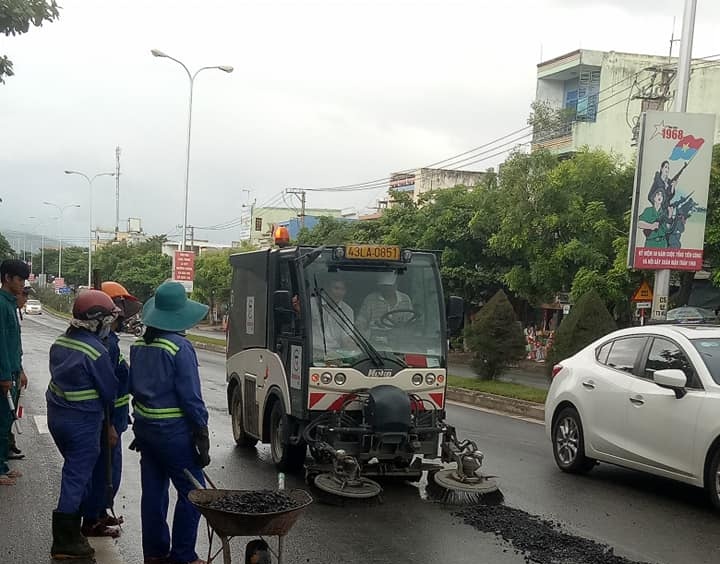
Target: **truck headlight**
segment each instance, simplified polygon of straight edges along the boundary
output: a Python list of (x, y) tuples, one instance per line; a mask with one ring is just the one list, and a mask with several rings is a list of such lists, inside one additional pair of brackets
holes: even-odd
[(417, 373), (412, 376), (411, 380), (412, 384), (416, 386), (420, 386), (423, 382), (423, 378), (422, 374), (418, 373)]
[(332, 381), (332, 374), (328, 372), (324, 372), (323, 374), (322, 372), (320, 379), (322, 384), (326, 385), (331, 383)]
[(346, 384), (345, 383), (347, 379), (346, 375), (343, 373), (339, 373), (335, 374), (334, 379), (335, 384), (340, 386), (344, 384)]
[(425, 378), (426, 383), (429, 385), (431, 385), (435, 383), (436, 378), (435, 374), (432, 373), (428, 373)]

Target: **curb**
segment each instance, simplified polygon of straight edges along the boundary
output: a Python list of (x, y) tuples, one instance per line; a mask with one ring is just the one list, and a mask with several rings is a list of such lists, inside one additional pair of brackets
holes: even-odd
[(448, 387), (446, 397), (449, 400), (473, 406), (489, 409), (511, 415), (519, 416), (544, 422), (544, 405), (512, 398), (461, 388), (452, 388)]
[(222, 354), (225, 355), (226, 353), (226, 348), (225, 346), (209, 344), (193, 341), (191, 338), (190, 341), (194, 348)]

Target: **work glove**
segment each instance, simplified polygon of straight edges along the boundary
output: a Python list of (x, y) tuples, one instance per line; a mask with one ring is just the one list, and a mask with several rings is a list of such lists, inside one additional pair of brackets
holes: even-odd
[(207, 467), (210, 463), (210, 457), (209, 453), (210, 445), (208, 427), (201, 427), (196, 429), (193, 435), (193, 440), (196, 452), (196, 461), (201, 468)]

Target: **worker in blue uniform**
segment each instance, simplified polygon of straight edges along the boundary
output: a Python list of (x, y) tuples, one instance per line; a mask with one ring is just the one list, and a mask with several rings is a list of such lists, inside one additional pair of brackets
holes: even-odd
[[(154, 296), (143, 307), (143, 318), (147, 332), (130, 349), (130, 392), (132, 396), (135, 441), (130, 448), (140, 451), (142, 543), (145, 564), (205, 564), (198, 557), (195, 548), (200, 514), (187, 498), (194, 486), (184, 473), (185, 468), (204, 486), (202, 468), (209, 464), (208, 413), (202, 397), (196, 352), (183, 333), (207, 316), (208, 307), (187, 298), (184, 286), (175, 282), (166, 282), (158, 287)], [(171, 536), (167, 522), (169, 482), (173, 482), (177, 495)]]
[[(143, 305), (119, 283), (112, 281), (102, 282), (101, 290), (110, 297), (120, 311), (105, 342), (118, 382), (118, 392), (114, 404), (114, 410), (111, 416), (111, 423), (117, 436), (117, 443), (112, 449), (109, 458), (107, 453), (108, 447), (107, 440), (101, 440), (101, 451), (94, 468), (91, 489), (84, 504), (83, 513), (82, 534), (87, 537), (117, 537), (121, 534), (118, 527), (123, 521), (122, 515), (117, 518), (107, 512), (119, 489), (122, 472), (122, 434), (127, 430), (129, 422), (129, 369), (127, 361), (120, 351), (118, 331), (122, 330), (125, 320), (139, 313)], [(107, 486), (108, 476), (108, 460), (111, 464), (112, 499), (109, 498)]]
[(76, 300), (73, 306), (73, 316), (68, 330), (55, 341), (50, 350), (50, 369), (51, 379), (46, 393), (48, 426), (55, 443), (64, 459), (59, 501), (52, 518), (53, 545), (51, 551), (52, 557), (58, 559), (90, 558), (95, 552), (81, 532), (81, 512), (100, 450), (101, 433), (105, 410), (114, 403), (117, 393), (117, 379), (107, 350), (103, 342), (119, 312), (107, 294), (96, 290), (86, 290)]

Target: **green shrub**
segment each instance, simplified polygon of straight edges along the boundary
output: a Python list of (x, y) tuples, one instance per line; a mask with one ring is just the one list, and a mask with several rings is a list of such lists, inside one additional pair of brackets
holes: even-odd
[(617, 329), (617, 325), (610, 314), (603, 301), (594, 289), (582, 295), (576, 302), (568, 315), (564, 318), (557, 331), (553, 346), (549, 351), (547, 367), (549, 373), (555, 364), (567, 358), (572, 356), (597, 339)]
[(62, 295), (56, 294), (53, 288), (49, 286), (42, 288), (35, 286), (36, 295), (35, 297), (40, 300), (43, 305), (53, 310), (64, 313), (70, 313), (76, 296), (72, 294)]
[(473, 354), (472, 366), (482, 379), (493, 379), (500, 374), (510, 364), (522, 358), (525, 353), (525, 338), (512, 306), (504, 292), (500, 290), (493, 297), (480, 311), (478, 315), (465, 332), (466, 345)]

